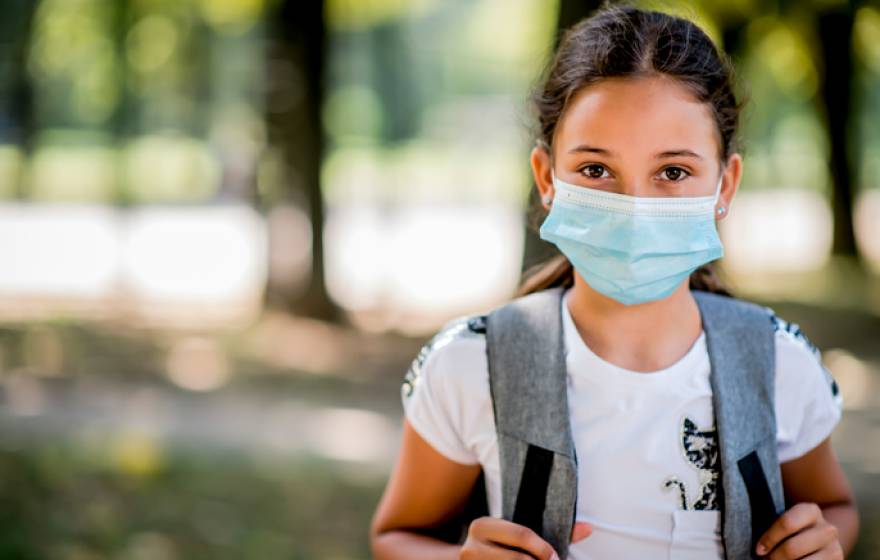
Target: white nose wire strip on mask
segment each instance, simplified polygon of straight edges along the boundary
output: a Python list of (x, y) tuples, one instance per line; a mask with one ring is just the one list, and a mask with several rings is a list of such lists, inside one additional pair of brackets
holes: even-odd
[(553, 171), (552, 176), (555, 189), (554, 202), (562, 202), (577, 206), (605, 209), (627, 214), (649, 216), (686, 216), (713, 215), (715, 205), (719, 196), (723, 175), (719, 179), (714, 195), (695, 197), (639, 197), (604, 191), (592, 188), (575, 185), (560, 180)]

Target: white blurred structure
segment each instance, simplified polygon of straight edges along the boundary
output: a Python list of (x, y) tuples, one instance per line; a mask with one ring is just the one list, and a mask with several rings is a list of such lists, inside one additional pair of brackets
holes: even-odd
[(94, 300), (99, 299), (114, 291), (119, 271), (120, 244), (118, 215), (108, 207), (85, 205), (43, 205), (6, 203), (0, 206), (0, 295), (4, 298), (61, 297)]
[(121, 314), (128, 318), (185, 326), (248, 321), (259, 312), (267, 276), (268, 242), (265, 220), (251, 208), (243, 205), (140, 207), (131, 210), (92, 205), (9, 203), (0, 206), (0, 314), (6, 317), (44, 315), (67, 312), (112, 316)]
[(737, 193), (733, 201), (728, 217), (721, 221), (719, 227), (725, 247), (724, 265), (736, 273), (765, 272), (794, 272), (820, 269), (827, 261), (831, 251), (833, 224), (832, 215), (828, 204), (821, 194), (814, 191), (790, 188), (779, 188), (756, 191), (744, 191)]
[(870, 265), (875, 272), (880, 273), (880, 189), (864, 190), (857, 200), (854, 216), (857, 241), (861, 252), (866, 256)]
[(405, 330), (419, 330), (451, 316), (488, 306), (510, 295), (517, 286), (523, 249), (523, 214), (513, 206), (495, 206), (426, 204), (406, 206), (384, 213), (376, 206), (365, 205), (334, 208), (328, 212), (325, 233), (327, 282), (331, 296), (353, 312), (353, 316), (363, 327), (381, 329), (396, 327)]
[(174, 313), (176, 322), (186, 321), (188, 315), (195, 311), (202, 316), (198, 320), (230, 320), (254, 315), (261, 307), (263, 290), (266, 283), (268, 256), (265, 220), (249, 207), (241, 205), (216, 206), (139, 208), (126, 215), (121, 266), (121, 278), (140, 316), (159, 318), (169, 317), (179, 305), (181, 313)]

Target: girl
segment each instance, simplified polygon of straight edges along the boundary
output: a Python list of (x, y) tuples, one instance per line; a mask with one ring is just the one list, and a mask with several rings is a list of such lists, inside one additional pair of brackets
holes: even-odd
[[(727, 215), (742, 174), (742, 159), (734, 144), (741, 105), (734, 96), (731, 64), (700, 28), (688, 20), (653, 11), (608, 5), (567, 31), (534, 98), (541, 128), (530, 160), (543, 208), (550, 212), (539, 230), (542, 238), (554, 243), (563, 253), (529, 276), (517, 296), (561, 286), (567, 389), (574, 445), (578, 455), (576, 519), (568, 552), (569, 558), (723, 558), (724, 550), (719, 532), (720, 499), (709, 482), (720, 476), (712, 462), (693, 462), (693, 453), (716, 453), (710, 366), (703, 323), (691, 289), (726, 293), (707, 264), (723, 255), (715, 223)], [(502, 518), (499, 456), (487, 370), (485, 331), (460, 317), (447, 324), (422, 350), (407, 373), (402, 394), (405, 417), (401, 454), (373, 519), (370, 542), (376, 559), (447, 558), (558, 558), (552, 546), (533, 530)], [(831, 447), (830, 434), (842, 415), (840, 396), (816, 349), (797, 328), (774, 315), (776, 445), (787, 507), (761, 537), (754, 554), (771, 558), (841, 558), (854, 547), (859, 523), (850, 487)], [(490, 511), (470, 522), (464, 542), (447, 543), (427, 533), (461, 511), (483, 473)]]

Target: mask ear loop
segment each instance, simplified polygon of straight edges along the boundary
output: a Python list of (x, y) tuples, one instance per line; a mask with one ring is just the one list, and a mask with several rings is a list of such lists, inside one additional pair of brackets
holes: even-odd
[[(551, 175), (552, 183), (554, 186), (554, 196), (556, 191), (556, 180), (555, 171), (551, 166)], [(547, 195), (542, 198), (542, 200), (546, 205), (551, 205), (554, 198), (549, 195)]]
[[(723, 180), (724, 175), (723, 174), (719, 178), (714, 197), (715, 203), (718, 201), (720, 194), (721, 187)], [(717, 207), (716, 213), (720, 216), (724, 214), (726, 210), (724, 206)]]

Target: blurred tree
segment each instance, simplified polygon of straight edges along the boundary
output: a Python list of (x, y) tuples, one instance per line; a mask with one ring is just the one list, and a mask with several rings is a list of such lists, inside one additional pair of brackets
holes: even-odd
[(288, 301), (289, 294), (267, 294), (270, 303), (281, 303), (294, 313), (331, 320), (340, 319), (340, 310), (329, 297), (325, 283), (323, 234), (324, 222), (324, 203), (320, 182), (320, 169), (324, 146), (320, 116), (324, 89), (324, 69), (326, 49), (326, 31), (323, 0), (300, 2), (293, 0), (283, 0), (277, 4), (276, 13), (270, 14), (267, 83), (268, 98), (266, 102), (269, 142), (279, 148), (285, 163), (285, 184), (290, 190), (285, 194), (295, 203), (305, 206), (312, 225), (312, 263), (310, 279), (306, 290), (294, 300)]
[(413, 75), (416, 64), (403, 36), (403, 26), (400, 19), (389, 19), (370, 28), (370, 36), (375, 48), (371, 49), (374, 58), (372, 84), (385, 108), (386, 124), (383, 131), (383, 141), (390, 143), (408, 139), (416, 134), (419, 122), (419, 93), (414, 82)]
[[(32, 36), (33, 18), (38, 2), (33, 0), (11, 0), (4, 5), (4, 14), (0, 21), (0, 144), (17, 144), (28, 158), (32, 150), (34, 134), (34, 121), (32, 97), (33, 88), (26, 62)], [(19, 179), (13, 190), (17, 198), (26, 198), (24, 182)]]
[[(110, 124), (116, 141), (118, 145), (124, 145), (132, 131), (130, 130), (132, 107), (129, 83), (129, 77), (130, 65), (126, 63), (126, 57), (121, 56), (116, 76), (119, 94), (119, 98), (112, 115)], [(114, 47), (117, 53), (125, 53), (127, 40), (131, 26), (129, 4), (129, 0), (113, 0), (113, 23), (112, 27)], [(116, 159), (113, 201), (121, 206), (131, 204), (131, 193), (126, 182), (123, 158), (117, 153)]]
[(746, 36), (746, 32), (749, 20), (747, 15), (742, 13), (732, 16), (720, 18), (721, 30), (722, 48), (733, 60), (736, 67), (740, 62), (745, 56), (747, 48)]
[(824, 3), (816, 12), (818, 41), (817, 50), (822, 109), (825, 116), (830, 144), (830, 166), (832, 181), (832, 207), (834, 223), (832, 252), (836, 254), (858, 257), (853, 222), (853, 196), (852, 179), (855, 175), (854, 164), (848, 156), (852, 152), (848, 130), (852, 108), (853, 61), (852, 40), (854, 13), (849, 1), (830, 4)]
[(563, 31), (572, 26), (582, 19), (588, 16), (594, 11), (604, 4), (613, 4), (613, 0), (607, 0), (604, 2), (601, 0), (560, 0), (557, 24), (557, 33), (554, 43), (554, 47), (558, 44)]

